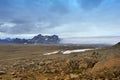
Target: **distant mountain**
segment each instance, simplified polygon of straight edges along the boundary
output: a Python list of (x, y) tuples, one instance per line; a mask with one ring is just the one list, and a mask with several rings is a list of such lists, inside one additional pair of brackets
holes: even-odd
[(58, 36), (57, 35), (47, 36), (48, 35), (44, 36), (40, 34), (36, 36), (35, 36), (31, 39), (27, 39), (13, 38), (15, 39), (8, 38), (4, 39), (0, 39), (0, 43), (12, 43), (25, 44), (55, 44), (59, 43), (60, 40)]
[(20, 44), (27, 43), (29, 41), (26, 39), (22, 39), (18, 38), (10, 39), (12, 38), (8, 38), (4, 39), (0, 39), (0, 43), (19, 43)]
[(11, 41), (14, 43), (22, 43), (20, 44), (24, 43), (27, 43), (28, 41), (29, 40), (25, 39), (16, 38)]
[(44, 36), (40, 34), (36, 36), (29, 40), (28, 43), (41, 44), (54, 44), (59, 43), (60, 40), (58, 36), (56, 35), (48, 36)]
[(9, 43), (13, 41), (13, 39), (9, 38), (5, 38), (7, 39), (0, 39), (0, 43)]

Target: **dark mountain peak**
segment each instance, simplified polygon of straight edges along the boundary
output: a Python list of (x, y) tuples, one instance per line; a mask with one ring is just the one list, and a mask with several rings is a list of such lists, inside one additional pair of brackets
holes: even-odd
[(30, 40), (29, 39), (29, 43), (42, 44), (54, 44), (59, 43), (60, 40), (58, 36), (56, 35), (49, 36), (47, 35), (44, 36), (40, 34), (34, 37)]
[(42, 37), (44, 36), (40, 34), (36, 36), (34, 37)]

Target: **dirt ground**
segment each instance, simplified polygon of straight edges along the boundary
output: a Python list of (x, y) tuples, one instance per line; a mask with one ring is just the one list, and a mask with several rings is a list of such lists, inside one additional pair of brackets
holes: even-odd
[(118, 46), (117, 48), (115, 47), (104, 48), (88, 51), (84, 52), (80, 52), (69, 54), (63, 54), (59, 52), (57, 54), (49, 55), (45, 55), (43, 54), (47, 53), (59, 50), (59, 51), (64, 50), (69, 50), (80, 49), (89, 48), (91, 47), (73, 46), (67, 46), (49, 45), (0, 45), (0, 80), (86, 80), (99, 79), (104, 80), (104, 79), (108, 80), (112, 79), (115, 80), (119, 80), (120, 78), (120, 49)]

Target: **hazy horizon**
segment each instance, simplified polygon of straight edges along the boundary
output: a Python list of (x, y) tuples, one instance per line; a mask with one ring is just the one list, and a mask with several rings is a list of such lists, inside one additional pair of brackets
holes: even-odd
[[(92, 45), (93, 44), (94, 45), (94, 44), (102, 44), (103, 45), (104, 44), (104, 45), (114, 45), (114, 44), (117, 44), (118, 42), (120, 42), (120, 36), (92, 36), (91, 37), (89, 36), (89, 37), (69, 37), (69, 38), (61, 38), (61, 37), (59, 37), (60, 38), (60, 42), (59, 42), (60, 44), (78, 44), (79, 45), (79, 44), (82, 44), (85, 45), (86, 43), (88, 46), (89, 44)], [(7, 37), (7, 38), (10, 38), (13, 39), (13, 38), (21, 38), (21, 39), (32, 39), (34, 36), (31, 37), (30, 38), (12, 37), (12, 38), (11, 37)], [(1, 39), (6, 39), (6, 38), (1, 38)], [(44, 37), (45, 35), (43, 35)], [(48, 35), (51, 36), (51, 35)], [(35, 35), (36, 36), (36, 35)]]
[(100, 36), (102, 37), (86, 37), (72, 38), (63, 38), (60, 43), (67, 44), (100, 44), (111, 45), (118, 44), (116, 43), (120, 42), (120, 36), (110, 36), (112, 37), (108, 36), (107, 37), (103, 36), (104, 37)]

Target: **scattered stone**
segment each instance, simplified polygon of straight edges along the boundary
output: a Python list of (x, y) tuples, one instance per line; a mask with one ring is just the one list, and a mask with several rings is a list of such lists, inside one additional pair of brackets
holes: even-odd
[(45, 78), (47, 79), (43, 79), (46, 80), (52, 80), (48, 78)]
[(71, 79), (70, 75), (66, 75), (65, 79), (63, 80), (71, 80)]
[(56, 76), (55, 75), (54, 80), (59, 80), (59, 78), (60, 77)]
[(88, 65), (84, 62), (82, 62), (81, 64), (80, 62), (79, 68), (81, 69), (82, 68), (86, 69)]
[(40, 66), (44, 66), (46, 64), (44, 62), (40, 62), (39, 64)]
[(79, 75), (77, 74), (70, 74), (70, 77), (73, 79), (79, 79)]
[(2, 76), (0, 76), (0, 79), (2, 79)]
[(15, 72), (12, 72), (11, 75), (15, 75)]
[(6, 74), (6, 72), (4, 71), (0, 71), (0, 75)]
[(64, 71), (62, 71), (61, 74), (62, 77), (66, 76), (65, 75)]

